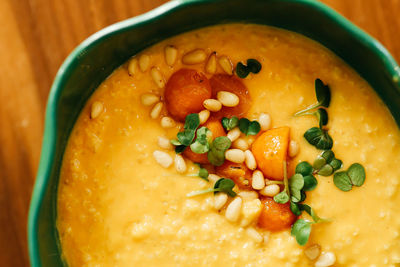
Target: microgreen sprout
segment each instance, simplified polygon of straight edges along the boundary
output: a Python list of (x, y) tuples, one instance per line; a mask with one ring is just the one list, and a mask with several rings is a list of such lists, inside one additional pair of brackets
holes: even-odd
[(209, 188), (204, 190), (194, 191), (186, 195), (189, 197), (191, 197), (205, 194), (213, 192), (215, 194), (219, 192), (223, 192), (227, 194), (232, 197), (234, 197), (237, 195), (236, 194), (233, 190), (235, 183), (230, 179), (224, 178), (220, 178), (215, 184), (213, 188)]
[(230, 131), (231, 130), (239, 125), (239, 121), (238, 117), (234, 116), (230, 118), (224, 117), (221, 119), (221, 123), (224, 128), (226, 131)]
[(247, 135), (257, 135), (261, 129), (261, 127), (258, 121), (251, 121), (246, 118), (241, 118), (239, 121), (239, 128), (241, 132)]
[(273, 197), (274, 201), (278, 203), (283, 204), (287, 203), (290, 199), (290, 193), (289, 184), (287, 176), (287, 162), (285, 161), (283, 161), (284, 179), (284, 190), (282, 191), (278, 194)]
[(195, 153), (202, 154), (208, 152), (210, 148), (210, 143), (212, 140), (212, 133), (209, 129), (205, 127), (202, 127), (198, 129), (197, 130), (196, 138), (195, 142), (190, 145), (190, 149)]
[(188, 176), (195, 177), (199, 177), (203, 179), (204, 180), (209, 181), (208, 176), (209, 176), (209, 172), (206, 170), (208, 169), (202, 168), (200, 164), (195, 164), (199, 166), (199, 170), (198, 173), (190, 174), (186, 175)]
[(247, 62), (247, 66), (240, 62), (236, 64), (236, 73), (239, 78), (246, 78), (249, 74), (251, 72), (255, 74), (259, 73), (261, 70), (262, 66), (260, 62), (258, 60), (254, 59), (248, 59)]
[(186, 149), (187, 146), (191, 145), (194, 139), (196, 130), (199, 127), (200, 123), (199, 116), (197, 113), (193, 113), (186, 116), (185, 120), (184, 129), (183, 131), (178, 133), (177, 135), (177, 139), (171, 140), (171, 145), (172, 143), (175, 147), (175, 152), (178, 154), (182, 152)]
[(295, 116), (299, 116), (303, 115), (309, 111), (317, 108), (322, 106), (328, 108), (330, 104), (331, 96), (330, 90), (329, 86), (324, 84), (320, 79), (316, 79), (315, 82), (315, 90), (317, 101), (318, 102), (310, 106), (305, 109), (298, 112), (293, 115)]
[(335, 156), (334, 152), (330, 150), (325, 150), (321, 155), (317, 157), (313, 164), (313, 167), (316, 173), (323, 176), (329, 176), (333, 174), (336, 171), (341, 168), (342, 164), (342, 161), (335, 158)]
[(360, 164), (358, 163), (354, 163), (349, 167), (347, 171), (343, 171), (335, 173), (333, 180), (336, 187), (343, 191), (350, 191), (354, 185), (355, 186), (359, 187), (364, 184), (366, 176), (364, 167)]
[(207, 155), (210, 163), (215, 166), (220, 166), (224, 163), (225, 157), (225, 152), (231, 145), (231, 141), (228, 137), (224, 136), (222, 136), (214, 139), (210, 146), (210, 150), (209, 150)]
[(310, 144), (314, 146), (318, 149), (324, 150), (331, 149), (333, 145), (333, 141), (331, 137), (326, 130), (322, 129), (318, 127), (312, 127), (304, 133), (304, 137)]

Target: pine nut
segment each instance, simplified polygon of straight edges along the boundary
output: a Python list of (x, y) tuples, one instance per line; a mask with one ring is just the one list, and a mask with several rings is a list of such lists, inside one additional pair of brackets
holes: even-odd
[(161, 137), (161, 135), (158, 139), (158, 144), (161, 148), (166, 149), (172, 149), (173, 147), (173, 146), (168, 138), (164, 137)]
[(218, 100), (214, 99), (206, 99), (203, 103), (203, 105), (206, 109), (210, 111), (215, 112), (219, 111), (222, 107), (222, 105)]
[(103, 112), (104, 108), (103, 104), (102, 103), (98, 101), (94, 101), (92, 104), (91, 108), (91, 112), (90, 115), (91, 119), (95, 119), (96, 118)]
[(233, 142), (239, 138), (241, 134), (240, 128), (236, 127), (235, 128), (231, 130), (227, 133), (227, 137), (232, 141), (230, 142)]
[(187, 167), (185, 161), (181, 155), (177, 154), (176, 154), (174, 162), (175, 164), (175, 168), (178, 173), (185, 173), (187, 169)]
[(148, 55), (144, 54), (139, 57), (139, 67), (142, 72), (143, 72), (147, 71), (150, 65), (150, 57)]
[(236, 163), (243, 163), (245, 159), (245, 155), (243, 151), (239, 149), (228, 149), (225, 153), (225, 158), (230, 161)]
[(168, 66), (173, 66), (176, 61), (177, 57), (178, 51), (174, 46), (170, 45), (169, 45), (165, 47), (164, 52), (165, 56), (165, 60)]
[(263, 189), (259, 191), (260, 194), (264, 196), (274, 197), (276, 195), (280, 192), (280, 188), (279, 185), (275, 184), (271, 184), (273, 185), (268, 185), (263, 188)]
[(141, 103), (146, 106), (150, 106), (158, 102), (160, 99), (159, 97), (153, 94), (149, 93), (146, 93), (141, 96)]
[(138, 60), (136, 58), (132, 58), (129, 62), (128, 67), (128, 72), (130, 76), (134, 76), (137, 72), (138, 64)]
[(151, 75), (154, 81), (158, 87), (159, 88), (164, 88), (165, 84), (165, 81), (162, 74), (158, 68), (154, 67), (151, 70)]
[(239, 103), (239, 97), (235, 94), (230, 92), (224, 91), (219, 91), (217, 94), (217, 98), (221, 103), (223, 105), (229, 107), (234, 107), (238, 105)]
[(161, 120), (161, 126), (164, 128), (170, 128), (174, 127), (176, 123), (175, 122), (172, 118), (168, 117), (163, 117)]
[(265, 113), (261, 113), (259, 117), (259, 120), (258, 120), (260, 124), (261, 128), (262, 131), (266, 131), (266, 130), (270, 129), (271, 125), (271, 119), (270, 115)]
[(321, 247), (317, 244), (315, 244), (311, 246), (307, 248), (306, 248), (304, 252), (308, 259), (313, 260), (315, 260), (320, 254)]
[(253, 200), (258, 198), (258, 196), (257, 192), (253, 191), (241, 191), (237, 194), (244, 200)]
[(230, 75), (234, 74), (233, 73), (233, 65), (229, 58), (226, 56), (222, 56), (218, 58), (218, 62), (221, 67), (224, 71), (226, 73)]
[(162, 102), (158, 102), (153, 108), (150, 113), (150, 117), (153, 119), (157, 119), (160, 115), (163, 107), (163, 103)]
[(200, 124), (204, 124), (208, 119), (210, 116), (210, 111), (208, 110), (204, 110), (200, 112), (199, 113)]
[(289, 156), (292, 158), (298, 155), (299, 151), (299, 145), (297, 141), (293, 140), (291, 140), (289, 144)]
[(213, 174), (209, 174), (208, 178), (211, 183), (214, 184), (222, 177), (217, 176), (219, 175)]
[(247, 235), (251, 238), (257, 243), (261, 243), (263, 241), (263, 237), (257, 230), (252, 227), (248, 227), (246, 230)]
[(214, 207), (216, 210), (220, 210), (226, 203), (228, 199), (228, 198), (227, 194), (223, 193), (219, 193), (215, 195), (214, 196)]
[(315, 263), (315, 267), (325, 267), (332, 266), (336, 261), (336, 257), (334, 253), (330, 252), (323, 252)]
[(217, 66), (216, 55), (216, 51), (212, 52), (208, 59), (208, 60), (205, 67), (205, 71), (210, 74), (214, 74), (216, 72)]
[(235, 148), (239, 149), (244, 151), (248, 149), (249, 147), (248, 143), (243, 138), (239, 138), (237, 139), (232, 143), (232, 147)]
[(157, 150), (153, 152), (153, 156), (158, 164), (160, 164), (162, 167), (167, 168), (172, 164), (173, 160), (171, 156), (165, 152)]
[(255, 158), (253, 154), (250, 150), (247, 150), (244, 152), (245, 156), (245, 163), (247, 167), (251, 170), (255, 170), (257, 168), (257, 164)]
[(254, 171), (252, 177), (252, 185), (253, 189), (258, 190), (260, 190), (264, 188), (265, 186), (265, 182), (264, 177), (260, 171)]
[(207, 55), (204, 50), (200, 49), (195, 49), (185, 54), (182, 58), (182, 62), (187, 65), (199, 64), (205, 61), (207, 57)]
[(236, 222), (239, 218), (242, 204), (242, 200), (240, 197), (236, 197), (228, 206), (226, 210), (225, 216), (229, 222)]

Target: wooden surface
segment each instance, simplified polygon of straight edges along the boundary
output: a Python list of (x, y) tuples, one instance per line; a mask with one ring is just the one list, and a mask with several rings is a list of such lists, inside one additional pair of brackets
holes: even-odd
[[(0, 101), (0, 260), (0, 266), (29, 266), (26, 243), (26, 223), (29, 203), (39, 159), (46, 101), (52, 81), (60, 65), (73, 48), (91, 34), (110, 24), (149, 10), (167, 1), (159, 0), (0, 0)], [(400, 60), (400, 18), (400, 0), (323, 0), (384, 44), (399, 62)]]

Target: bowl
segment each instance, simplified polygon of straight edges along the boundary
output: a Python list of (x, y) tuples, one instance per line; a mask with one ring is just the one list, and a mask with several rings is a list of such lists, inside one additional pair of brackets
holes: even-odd
[(398, 125), (400, 125), (400, 68), (390, 54), (381, 44), (324, 4), (312, 0), (175, 0), (161, 6), (143, 15), (126, 20), (108, 27), (94, 34), (77, 47), (68, 57), (58, 71), (51, 89), (47, 105), (41, 158), (30, 206), (28, 225), (28, 243), (31, 266), (65, 266), (61, 256), (61, 250), (56, 226), (57, 208), (57, 188), (61, 163), (68, 138), (75, 121), (88, 98), (98, 86), (112, 71), (123, 63), (130, 57), (147, 47), (171, 36), (200, 27), (217, 24), (233, 22), (253, 23), (269, 25), (300, 33), (320, 43), (331, 50), (356, 70), (375, 90), (389, 108)]

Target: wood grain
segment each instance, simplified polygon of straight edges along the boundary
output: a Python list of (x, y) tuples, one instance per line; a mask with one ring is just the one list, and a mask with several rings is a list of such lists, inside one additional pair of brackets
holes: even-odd
[[(0, 81), (0, 191), (0, 266), (29, 266), (26, 245), (26, 222), (31, 192), (39, 160), (45, 107), (46, 101), (52, 81), (61, 63), (74, 47), (90, 35), (104, 27), (113, 23), (147, 11), (165, 2), (164, 0), (66, 0), (62, 1), (44, 0), (0, 0), (0, 62), (1, 66)], [(390, 50), (396, 59), (400, 61), (400, 39), (398, 35), (400, 24), (398, 17), (400, 10), (400, 0), (323, 0), (380, 41)]]

